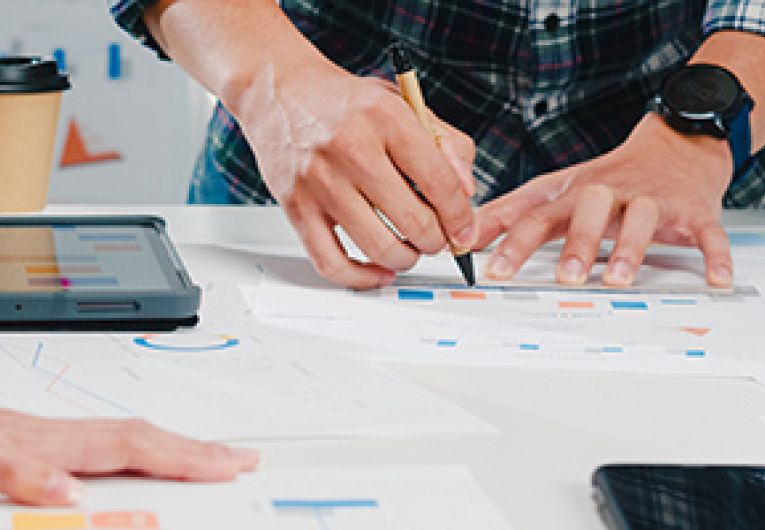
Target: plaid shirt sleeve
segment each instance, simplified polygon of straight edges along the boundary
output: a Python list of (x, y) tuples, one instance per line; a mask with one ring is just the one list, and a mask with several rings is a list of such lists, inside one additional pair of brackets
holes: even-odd
[(144, 44), (155, 51), (160, 58), (165, 59), (169, 59), (148, 30), (143, 20), (143, 13), (158, 1), (156, 0), (108, 0), (110, 11), (115, 20), (120, 27)]
[(751, 32), (765, 35), (765, 0), (708, 0), (703, 24), (704, 35), (708, 35), (715, 31), (726, 30), (734, 30)]
[[(703, 23), (703, 31), (706, 37), (715, 31), (728, 30), (742, 31), (756, 33), (765, 36), (765, 0), (708, 0)], [(740, 176), (737, 180), (729, 189), (724, 200), (725, 207), (747, 207), (758, 203), (765, 192), (765, 151), (761, 151), (755, 158), (752, 165), (746, 173)]]

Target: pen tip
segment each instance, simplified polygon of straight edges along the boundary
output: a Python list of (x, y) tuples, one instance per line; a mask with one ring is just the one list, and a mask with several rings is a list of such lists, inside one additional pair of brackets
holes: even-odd
[(455, 259), (461, 272), (464, 279), (468, 286), (473, 287), (476, 283), (475, 278), (475, 274), (472, 257), (472, 254), (468, 252), (459, 256), (456, 256)]

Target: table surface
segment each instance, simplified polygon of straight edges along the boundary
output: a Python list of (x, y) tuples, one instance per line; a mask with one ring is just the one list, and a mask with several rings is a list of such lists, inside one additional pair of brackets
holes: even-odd
[[(394, 440), (362, 439), (254, 443), (263, 453), (262, 469), (274, 470), (295, 467), (345, 467), (465, 464), (515, 529), (602, 529), (591, 500), (590, 475), (595, 467), (606, 462), (736, 463), (765, 464), (765, 388), (749, 380), (525, 370), (505, 368), (479, 368), (392, 366), (397, 373), (467, 409), (497, 427), (499, 434), (437, 435)], [(296, 244), (296, 239), (279, 208), (146, 206), (102, 207), (58, 206), (48, 209), (55, 213), (155, 213), (166, 217), (171, 235), (183, 250), (184, 244)], [(723, 218), (727, 226), (765, 226), (765, 212), (729, 212)]]

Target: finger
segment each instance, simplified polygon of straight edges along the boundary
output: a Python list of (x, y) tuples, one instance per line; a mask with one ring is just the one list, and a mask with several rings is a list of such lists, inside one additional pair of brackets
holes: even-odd
[(477, 213), (479, 232), (474, 248), (483, 249), (497, 239), (501, 234), (505, 233), (521, 218), (533, 209), (539, 208), (551, 203), (550, 197), (559, 196), (564, 184), (570, 180), (569, 169), (558, 172), (540, 176), (518, 188), (488, 203), (480, 208)]
[(78, 503), (84, 498), (85, 492), (84, 486), (65, 471), (49, 464), (42, 460), (32, 458), (27, 455), (8, 449), (4, 455), (0, 456), (0, 493), (4, 494), (13, 502), (43, 506), (70, 506)]
[(168, 478), (193, 481), (225, 481), (234, 479), (240, 472), (251, 470), (257, 463), (257, 455), (249, 451), (235, 450), (221, 444), (205, 442), (188, 439), (158, 428), (142, 420), (121, 421), (118, 449), (125, 459), (122, 465), (123, 469), (161, 478)]
[[(358, 191), (349, 184), (338, 182), (333, 193), (323, 197), (324, 207), (327, 212), (347, 233), (354, 242), (372, 262), (390, 270), (402, 271), (407, 270), (415, 264), (418, 258), (418, 253), (409, 245), (394, 234), (392, 230), (385, 225), (368, 201)], [(407, 193), (416, 198), (411, 190), (401, 191)], [(428, 210), (427, 206), (422, 203), (421, 208)]]
[(459, 248), (469, 249), (473, 246), (477, 233), (475, 216), (470, 201), (464, 193), (460, 177), (451, 166), (432, 138), (418, 122), (412, 112), (405, 112), (401, 120), (389, 123), (390, 129), (386, 135), (386, 148), (391, 159), (401, 172), (413, 181), (434, 209), (449, 241)]
[(334, 224), (314, 206), (305, 206), (298, 208), (291, 204), (285, 204), (284, 209), (301, 240), (316, 270), (321, 276), (334, 283), (358, 289), (368, 289), (381, 287), (389, 284), (395, 280), (395, 273), (378, 265), (369, 263), (362, 263), (349, 257), (346, 252), (333, 229)]
[[(373, 164), (377, 173), (373, 176), (365, 172), (357, 172), (356, 184), (372, 205), (380, 209), (412, 246), (423, 253), (434, 254), (443, 249), (446, 243), (444, 234), (434, 211), (415, 194), (386, 155)], [(366, 216), (370, 206), (363, 205), (360, 214)], [(371, 228), (375, 232), (379, 229), (376, 222)], [(358, 245), (360, 241), (346, 229)], [(359, 235), (359, 237), (372, 237), (373, 233)], [(385, 262), (372, 258), (376, 262), (385, 266)], [(346, 226), (338, 217), (338, 222), (345, 227)], [(394, 243), (386, 237), (388, 244)], [(405, 256), (411, 259), (409, 251)], [(343, 204), (342, 208), (347, 208), (348, 204)], [(348, 227), (356, 224), (351, 222)]]
[(630, 201), (624, 213), (620, 233), (615, 246), (603, 275), (603, 284), (618, 287), (625, 287), (631, 285), (645, 256), (646, 251), (654, 236), (660, 220), (659, 208), (655, 201), (646, 197), (636, 197)]
[(586, 282), (588, 275), (597, 256), (602, 238), (612, 216), (615, 202), (615, 196), (611, 189), (603, 185), (589, 185), (582, 188), (577, 197), (566, 240), (557, 269), (556, 274), (558, 281), (565, 284), (578, 285)]
[(492, 253), (487, 261), (485, 272), (486, 276), (493, 279), (509, 279), (518, 271), (532, 253), (552, 237), (559, 232), (563, 220), (567, 218), (571, 207), (563, 203), (547, 205), (533, 211), (510, 227), (505, 238)]
[(440, 136), (440, 147), (447, 160), (460, 178), (464, 193), (467, 197), (471, 197), (475, 194), (476, 186), (472, 170), (476, 152), (475, 144), (472, 138), (450, 124), (439, 119), (434, 113), (430, 112), (435, 131)]
[(713, 287), (725, 288), (729, 288), (733, 286), (733, 267), (730, 249), (730, 242), (728, 236), (718, 222), (706, 224), (698, 231), (698, 239), (700, 248), (705, 257), (706, 275), (708, 284)]
[(45, 442), (35, 444), (29, 447), (34, 456), (56, 464), (72, 473), (83, 474), (105, 474), (124, 471), (132, 471), (152, 476), (196, 480), (228, 480), (240, 472), (253, 470), (258, 464), (258, 452), (232, 449), (225, 446), (189, 439), (161, 429), (141, 420), (37, 420), (40, 424), (36, 431), (45, 434)]

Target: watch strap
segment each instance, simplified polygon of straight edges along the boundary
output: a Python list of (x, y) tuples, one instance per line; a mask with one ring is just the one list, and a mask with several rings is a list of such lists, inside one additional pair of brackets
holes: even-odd
[(733, 161), (733, 182), (735, 182), (736, 178), (745, 172), (751, 160), (751, 152), (752, 146), (750, 120), (750, 114), (753, 106), (751, 101), (745, 101), (737, 115), (732, 118), (728, 124), (729, 133), (728, 140), (732, 155)]

